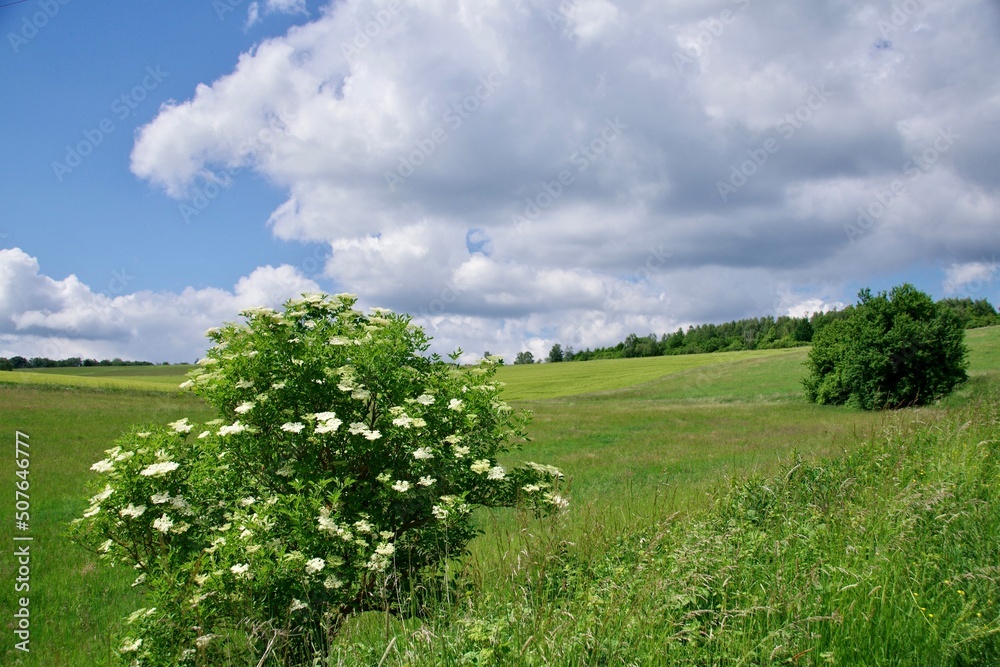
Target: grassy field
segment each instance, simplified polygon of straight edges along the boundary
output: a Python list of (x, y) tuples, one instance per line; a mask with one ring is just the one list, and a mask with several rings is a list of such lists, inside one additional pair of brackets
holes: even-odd
[(0, 384), (54, 385), (71, 387), (177, 392), (179, 384), (184, 381), (186, 373), (194, 366), (186, 365), (166, 366), (74, 367), (35, 369), (0, 373)]
[[(707, 664), (859, 664), (989, 664), (968, 657), (993, 656), (988, 638), (1000, 631), (994, 587), (999, 559), (984, 543), (1000, 544), (997, 533), (972, 534), (969, 521), (988, 529), (993, 505), (981, 506), (961, 479), (997, 481), (989, 443), (998, 442), (996, 389), (1000, 384), (1000, 327), (969, 332), (972, 380), (940, 405), (883, 415), (807, 404), (800, 394), (805, 349), (502, 368), (507, 396), (534, 413), (529, 442), (516, 457), (559, 465), (571, 478), (572, 511), (557, 520), (539, 523), (514, 512), (482, 513), (486, 534), (475, 542), (464, 573), (470, 595), (422, 624), (362, 616), (350, 625), (337, 652), (342, 664), (378, 664), (387, 646), (394, 645), (382, 664), (666, 664), (664, 646), (675, 646), (677, 660)], [(197, 422), (213, 418), (201, 402), (176, 390), (180, 367), (93, 368), (93, 372), (0, 373), (0, 430), (12, 454), (15, 429), (31, 436), (32, 654), (14, 652), (11, 633), (0, 649), (0, 665), (111, 665), (111, 637), (123, 617), (140, 605), (130, 585), (132, 572), (108, 572), (62, 536), (66, 524), (85, 510), (88, 470), (121, 431), (136, 423), (162, 423), (186, 416)], [(864, 637), (866, 619), (890, 614), (881, 630), (886, 647), (845, 658), (844, 637)], [(936, 607), (954, 616), (947, 626), (933, 623), (910, 595), (934, 596)], [(861, 485), (853, 474), (885, 455), (894, 461), (887, 476), (866, 467), (872, 484)], [(833, 488), (858, 489), (818, 507), (807, 496), (821, 497)], [(0, 557), (0, 581), (13, 582), (15, 561)], [(905, 641), (924, 647), (928, 659), (908, 662)], [(913, 525), (895, 525), (926, 505), (934, 512)], [(14, 601), (12, 585), (1, 598), (9, 627)], [(12, 520), (0, 521), (0, 541), (12, 545)], [(977, 610), (959, 604), (957, 589), (976, 596)], [(13, 488), (12, 455), (0, 469)], [(984, 557), (994, 570), (965, 567)], [(808, 479), (789, 474), (798, 459)]]

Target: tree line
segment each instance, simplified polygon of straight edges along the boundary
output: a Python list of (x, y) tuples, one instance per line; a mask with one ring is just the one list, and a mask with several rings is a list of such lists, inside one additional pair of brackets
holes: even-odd
[[(784, 348), (811, 345), (814, 335), (833, 322), (850, 317), (856, 306), (849, 306), (844, 309), (813, 313), (810, 317), (768, 316), (736, 320), (720, 324), (704, 324), (657, 336), (653, 334), (641, 337), (633, 333), (615, 345), (577, 351), (557, 343), (552, 346), (546, 361), (553, 362), (610, 359)], [(954, 313), (965, 329), (1000, 325), (1000, 316), (994, 306), (986, 299), (973, 300), (969, 297), (941, 299), (937, 305)], [(534, 363), (534, 358), (530, 352), (520, 352), (514, 364)]]
[[(98, 360), (88, 358), (72, 357), (59, 360), (40, 357), (26, 358), (21, 356), (8, 357), (0, 357), (0, 370), (10, 371), (19, 369), (38, 368), (69, 367), (116, 366), (153, 366), (153, 362), (143, 361), (123, 360), (119, 358)], [(169, 365), (167, 361), (162, 365)]]

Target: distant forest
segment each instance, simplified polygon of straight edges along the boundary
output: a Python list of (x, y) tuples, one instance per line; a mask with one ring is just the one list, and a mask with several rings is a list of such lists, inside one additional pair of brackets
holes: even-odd
[[(738, 320), (720, 324), (703, 324), (657, 337), (654, 333), (643, 337), (631, 334), (614, 346), (574, 351), (572, 347), (563, 348), (558, 342), (553, 346), (546, 362), (579, 361), (749, 350), (774, 349), (810, 345), (814, 333), (833, 321), (847, 317), (853, 311), (853, 305), (841, 310), (835, 310), (825, 313), (815, 313), (808, 317), (768, 316)], [(15, 356), (10, 358), (0, 357), (0, 371), (31, 368), (110, 366), (153, 366), (153, 362), (123, 360), (119, 358), (99, 360), (75, 357), (59, 360), (39, 357), (29, 358)], [(996, 325), (1000, 325), (1000, 316), (994, 306), (986, 299), (977, 300), (951, 298), (938, 301), (938, 305), (953, 310), (967, 329)], [(514, 364), (535, 363), (530, 352), (520, 352)]]
[[(643, 337), (631, 334), (615, 346), (575, 351), (570, 347), (564, 349), (558, 344), (553, 346), (547, 361), (578, 361), (733, 351), (784, 348), (809, 345), (815, 333), (833, 321), (847, 317), (854, 310), (852, 305), (842, 310), (836, 310), (825, 313), (815, 313), (808, 317), (768, 316), (733, 321), (722, 324), (706, 324), (694, 326), (658, 337), (654, 334)], [(938, 305), (953, 310), (967, 329), (996, 325), (1000, 325), (1000, 315), (987, 299), (951, 298), (938, 301)], [(517, 356), (520, 363), (527, 363), (522, 353)]]
[[(58, 360), (40, 357), (28, 358), (21, 356), (15, 356), (10, 358), (0, 357), (0, 371), (33, 368), (73, 367), (110, 366), (153, 366), (153, 362), (123, 360), (119, 358), (108, 360), (85, 359), (78, 357), (74, 357)], [(163, 365), (170, 365), (165, 361)]]

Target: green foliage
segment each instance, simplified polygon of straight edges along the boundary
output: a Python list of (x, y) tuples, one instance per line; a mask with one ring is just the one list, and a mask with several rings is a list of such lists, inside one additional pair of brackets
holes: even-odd
[(995, 384), (969, 404), (951, 412), (915, 409), (924, 425), (906, 425), (910, 415), (901, 413), (851, 453), (814, 461), (791, 456), (777, 475), (738, 476), (714, 494), (711, 508), (683, 516), (663, 514), (648, 522), (631, 519), (621, 528), (610, 528), (595, 516), (580, 539), (531, 527), (540, 539), (526, 540), (503, 580), (417, 629), (397, 627), (392, 639), (374, 629), (335, 649), (340, 664), (376, 664), (385, 652), (392, 662), (414, 666), (488, 664), (549, 665), (907, 665), (957, 667), (1000, 664), (1000, 540), (1000, 485), (1000, 430), (996, 419), (998, 400)]
[(465, 369), (424, 354), (429, 339), (405, 317), (378, 308), (369, 316), (353, 309), (354, 297), (310, 295), (287, 304), (284, 314), (261, 308), (244, 311), (247, 324), (231, 324), (208, 332), (215, 344), (188, 383), (221, 417), (199, 425), (182, 418), (165, 427), (145, 426), (123, 436), (92, 469), (103, 476), (88, 509), (74, 527), (74, 537), (113, 564), (136, 568), (151, 605), (132, 614), (120, 644), (122, 663), (144, 665), (213, 665), (239, 657), (255, 661), (269, 654), (285, 664), (296, 664), (324, 651), (346, 617), (361, 611), (419, 612), (436, 584), (448, 585), (447, 561), (461, 555), (478, 531), (471, 516), (475, 507), (525, 506), (543, 514), (561, 509), (567, 502), (556, 492), (562, 474), (554, 468), (533, 463), (507, 470), (496, 461), (522, 440), (526, 417), (502, 402), (493, 359)]
[(990, 302), (985, 298), (974, 301), (967, 297), (962, 299), (950, 298), (939, 301), (939, 305), (953, 311), (959, 318), (966, 329), (979, 328), (989, 326), (1000, 325), (1000, 316)]
[(564, 353), (562, 347), (559, 343), (555, 343), (552, 347), (549, 353), (547, 361), (551, 363), (560, 362), (564, 361)]
[(523, 351), (517, 353), (514, 363), (515, 365), (532, 364), (534, 363), (534, 359), (533, 354), (529, 351)]
[(868, 410), (925, 404), (950, 393), (955, 386), (966, 380), (968, 363), (962, 323), (952, 310), (936, 305), (930, 297), (907, 283), (873, 297), (869, 289), (860, 291), (858, 305), (850, 310), (848, 318), (831, 322), (816, 333), (807, 363), (809, 374), (803, 381), (807, 399), (822, 404), (844, 404)]

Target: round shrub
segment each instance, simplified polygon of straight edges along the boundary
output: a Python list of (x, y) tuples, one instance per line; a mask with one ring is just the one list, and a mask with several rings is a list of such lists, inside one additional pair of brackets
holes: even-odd
[(873, 296), (868, 289), (860, 291), (858, 304), (852, 308), (846, 318), (833, 321), (816, 333), (807, 363), (809, 374), (803, 382), (807, 399), (822, 404), (846, 404), (868, 410), (926, 404), (946, 395), (967, 378), (968, 363), (962, 323), (953, 312), (934, 303), (930, 296), (907, 284)]
[(494, 380), (496, 358), (465, 368), (427, 353), (429, 339), (408, 317), (377, 308), (367, 315), (354, 309), (355, 296), (307, 295), (286, 305), (283, 313), (260, 307), (243, 312), (246, 322), (208, 331), (214, 344), (186, 386), (218, 410), (218, 419), (198, 425), (185, 418), (164, 426), (142, 426), (123, 436), (92, 469), (100, 475), (90, 507), (72, 528), (76, 539), (114, 565), (134, 567), (150, 603), (130, 616), (119, 645), (124, 664), (144, 665), (255, 663), (266, 654), (286, 665), (307, 662), (320, 655), (347, 616), (370, 609), (404, 613), (421, 610), (421, 597), (443, 580), (448, 560), (461, 556), (476, 533), (474, 508), (524, 506), (543, 514), (564, 508), (558, 469), (534, 463), (507, 468), (497, 459), (522, 442), (527, 417), (500, 400), (501, 384)]

